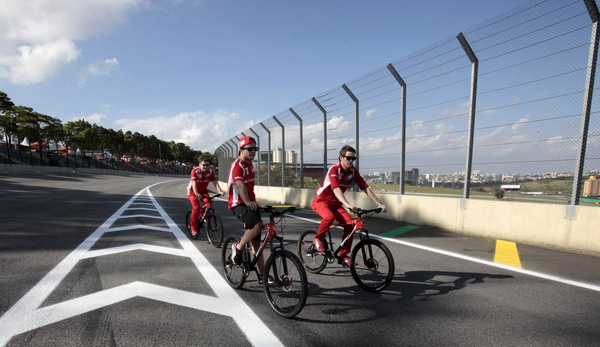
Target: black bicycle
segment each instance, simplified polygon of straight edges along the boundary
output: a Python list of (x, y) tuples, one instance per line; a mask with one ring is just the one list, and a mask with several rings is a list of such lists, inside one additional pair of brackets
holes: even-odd
[[(201, 208), (197, 224), (199, 229), (206, 225), (206, 232), (209, 243), (218, 248), (221, 244), (223, 240), (223, 225), (221, 220), (212, 207), (212, 200), (217, 197), (221, 197), (221, 194), (217, 194), (212, 196), (204, 195), (204, 197), (208, 198), (208, 203), (204, 204)], [(197, 239), (200, 234), (200, 230), (194, 235), (192, 234), (191, 223), (191, 210), (189, 210), (186, 215), (185, 225), (188, 233), (192, 238)]]
[[(372, 292), (377, 292), (386, 288), (391, 282), (393, 278), (395, 269), (395, 265), (393, 257), (390, 251), (386, 245), (380, 241), (369, 237), (369, 232), (363, 226), (363, 216), (381, 212), (382, 208), (377, 208), (370, 210), (363, 210), (359, 209), (357, 213), (358, 218), (353, 223), (354, 227), (352, 231), (347, 237), (343, 239), (339, 246), (334, 251), (330, 228), (327, 232), (328, 240), (324, 241), (328, 249), (324, 252), (319, 252), (315, 247), (313, 243), (316, 232), (312, 230), (305, 231), (300, 237), (298, 243), (298, 254), (306, 270), (312, 273), (319, 273), (326, 267), (327, 263), (333, 263), (334, 259), (339, 259), (338, 255), (343, 245), (358, 232), (361, 240), (354, 247), (351, 253), (351, 257), (350, 268), (353, 278), (359, 286), (365, 290)], [(344, 267), (349, 266), (342, 262)]]
[[(264, 212), (268, 213), (270, 221), (262, 227), (268, 231), (255, 255), (252, 256), (250, 242), (246, 244), (242, 254), (242, 261), (240, 265), (236, 265), (231, 258), (233, 244), (240, 241), (240, 237), (235, 235), (228, 236), (225, 240), (222, 251), (222, 257), (223, 271), (226, 279), (230, 286), (237, 289), (242, 287), (251, 271), (255, 271), (259, 280), (262, 284), (268, 302), (273, 310), (283, 317), (290, 318), (296, 316), (303, 308), (306, 302), (308, 291), (307, 275), (299, 259), (291, 252), (284, 249), (282, 233), (284, 225), (280, 227), (280, 235), (277, 235), (275, 225), (281, 222), (285, 213), (292, 212), (300, 209), (292, 206), (280, 211), (276, 210), (273, 206), (259, 207)], [(266, 262), (263, 275), (259, 274), (256, 264), (268, 243), (271, 253)], [(281, 218), (275, 223), (275, 217)]]

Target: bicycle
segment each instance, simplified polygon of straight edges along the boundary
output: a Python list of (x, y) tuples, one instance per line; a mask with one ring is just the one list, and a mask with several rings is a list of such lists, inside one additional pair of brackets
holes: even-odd
[[(344, 244), (358, 232), (361, 240), (355, 245), (351, 253), (350, 269), (354, 280), (362, 289), (371, 292), (377, 292), (386, 288), (391, 282), (393, 278), (395, 269), (395, 265), (393, 257), (387, 246), (378, 240), (370, 238), (368, 230), (364, 229), (363, 224), (363, 215), (379, 213), (383, 210), (380, 208), (369, 210), (363, 210), (359, 209), (357, 212), (357, 219), (353, 222), (354, 227), (352, 231), (347, 237), (343, 239), (339, 246), (333, 251), (333, 244), (330, 229), (327, 232), (328, 239), (325, 243), (328, 249), (324, 252), (317, 251), (313, 243), (316, 232), (312, 230), (305, 231), (300, 237), (298, 243), (298, 251), (299, 257), (307, 271), (313, 273), (319, 273), (326, 267), (327, 263), (333, 263), (334, 259), (339, 259), (338, 254)], [(342, 261), (343, 267), (349, 266)]]
[[(275, 225), (281, 222), (285, 213), (293, 212), (299, 209), (293, 206), (280, 211), (276, 210), (273, 206), (260, 207), (261, 211), (269, 213), (269, 222), (262, 227), (268, 231), (257, 252), (252, 256), (250, 241), (242, 251), (242, 262), (239, 266), (232, 262), (231, 257), (232, 252), (231, 248), (233, 244), (240, 241), (240, 236), (231, 235), (225, 239), (222, 251), (222, 258), (223, 270), (226, 280), (231, 287), (237, 289), (242, 287), (251, 271), (255, 271), (262, 286), (268, 302), (273, 310), (278, 314), (287, 318), (291, 318), (297, 315), (303, 308), (306, 302), (308, 291), (308, 282), (306, 273), (299, 259), (291, 252), (284, 249), (283, 237), (278, 235), (275, 229)], [(256, 264), (268, 243), (271, 253), (266, 262), (263, 275), (259, 274)], [(275, 223), (275, 217), (281, 218)], [(282, 234), (284, 226), (280, 227)]]
[[(223, 230), (224, 230), (222, 222), (219, 216), (215, 214), (214, 210), (212, 207), (212, 200), (217, 197), (221, 197), (221, 194), (217, 194), (212, 196), (206, 195), (204, 197), (208, 198), (208, 202), (202, 206), (197, 224), (199, 230), (206, 223), (206, 232), (209, 243), (218, 248), (221, 244), (223, 240)], [(194, 239), (198, 239), (200, 232), (195, 235), (192, 234), (191, 225), (191, 210), (189, 210), (186, 215), (186, 219), (185, 223), (188, 234)]]

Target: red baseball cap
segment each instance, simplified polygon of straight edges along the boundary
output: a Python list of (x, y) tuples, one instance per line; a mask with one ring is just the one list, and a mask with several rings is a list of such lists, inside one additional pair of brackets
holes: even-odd
[(244, 136), (239, 142), (239, 149), (241, 149), (245, 146), (250, 143), (255, 143), (256, 145), (256, 140), (252, 137), (248, 136)]

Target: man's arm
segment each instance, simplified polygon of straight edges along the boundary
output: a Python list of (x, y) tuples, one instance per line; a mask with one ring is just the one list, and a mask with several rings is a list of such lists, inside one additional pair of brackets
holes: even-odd
[(218, 181), (212, 181), (213, 185), (214, 185), (217, 192), (222, 195), (225, 195), (224, 191), (222, 190), (220, 186), (217, 182)]
[(234, 182), (234, 183), (238, 189), (240, 197), (245, 204), (252, 210), (255, 211), (259, 208), (259, 204), (258, 203), (254, 201), (250, 201), (249, 195), (246, 187), (243, 181), (242, 180), (238, 180)]
[(385, 212), (387, 212), (387, 209), (385, 205), (381, 203), (375, 194), (371, 189), (372, 188), (368, 187), (364, 190), (368, 197), (376, 204), (378, 208), (383, 208), (381, 209)]
[(345, 207), (355, 213), (357, 212), (357, 208), (349, 204), (345, 197), (343, 192), (342, 191), (339, 187), (337, 187), (333, 189), (333, 192), (336, 197), (343, 205)]
[(197, 185), (198, 182), (195, 180), (193, 180), (192, 183), (192, 188), (195, 196), (198, 197), (199, 195)]

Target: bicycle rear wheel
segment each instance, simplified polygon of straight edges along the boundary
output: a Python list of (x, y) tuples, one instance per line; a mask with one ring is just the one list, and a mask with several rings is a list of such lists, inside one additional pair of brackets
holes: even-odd
[(292, 252), (284, 250), (280, 250), (271, 255), (268, 259), (265, 266), (265, 271), (263, 275), (263, 288), (268, 301), (273, 310), (283, 317), (288, 318), (296, 316), (303, 308), (306, 302), (308, 291), (308, 283), (306, 273), (299, 260)]
[(232, 244), (239, 242), (240, 238), (234, 235), (231, 235), (225, 239), (222, 250), (221, 255), (222, 264), (223, 268), (223, 272), (226, 280), (230, 286), (236, 289), (242, 287), (246, 280), (247, 274), (243, 266), (243, 264), (239, 265), (235, 265), (231, 259), (232, 249)]
[(351, 271), (353, 277), (357, 284), (363, 289), (372, 292), (377, 292), (386, 288), (391, 282), (394, 276), (395, 266), (393, 257), (390, 251), (385, 244), (378, 240), (368, 239), (358, 243), (353, 250), (351, 260), (352, 260)]
[(306, 230), (300, 237), (298, 243), (298, 255), (300, 259), (302, 264), (307, 271), (313, 273), (319, 273), (326, 267), (327, 263), (327, 259), (325, 254), (319, 252), (314, 248), (313, 241), (316, 232), (311, 230)]
[(218, 216), (211, 213), (208, 215), (207, 228), (206, 227), (208, 240), (212, 245), (218, 248), (221, 244), (223, 240), (223, 225), (221, 220)]

